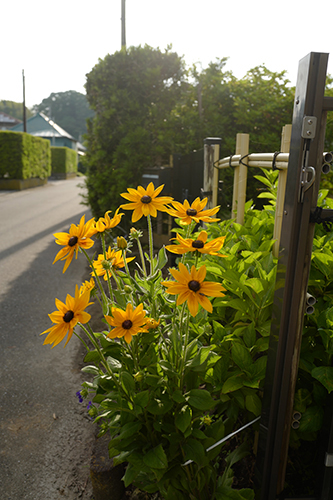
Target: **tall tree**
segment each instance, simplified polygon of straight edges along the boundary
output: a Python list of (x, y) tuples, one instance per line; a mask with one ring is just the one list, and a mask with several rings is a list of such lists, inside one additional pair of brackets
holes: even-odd
[(56, 93), (51, 93), (49, 97), (44, 99), (40, 104), (34, 106), (33, 109), (34, 113), (42, 112), (78, 140), (87, 132), (86, 120), (94, 115), (94, 113), (89, 107), (87, 99), (85, 95), (76, 91), (70, 90), (69, 91)]
[[(23, 120), (23, 103), (20, 103), (12, 101), (5, 100), (1, 100), (0, 103), (0, 112), (6, 113), (14, 118), (21, 120)], [(33, 116), (33, 112), (29, 109), (27, 107), (26, 111), (26, 115), (27, 119)]]
[(126, 191), (126, 187), (139, 185), (144, 167), (158, 166), (169, 162), (169, 155), (174, 152), (174, 132), (172, 126), (171, 114), (179, 98), (185, 73), (182, 59), (169, 48), (164, 52), (147, 46), (128, 48), (107, 56), (97, 64), (87, 76), (86, 88), (89, 104), (96, 114), (88, 123), (87, 150), (87, 161), (89, 168), (87, 180), (88, 192), (88, 201), (95, 215), (103, 215), (106, 209), (114, 209), (120, 201), (119, 193)]

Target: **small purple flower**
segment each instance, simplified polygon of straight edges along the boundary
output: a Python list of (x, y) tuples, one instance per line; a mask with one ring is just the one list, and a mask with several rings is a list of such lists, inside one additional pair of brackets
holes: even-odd
[(82, 399), (81, 393), (82, 392), (78, 391), (76, 393), (77, 398), (78, 396), (79, 402), (80, 403), (84, 402), (83, 401), (83, 397)]
[(87, 406), (87, 410), (89, 411), (92, 406), (92, 402), (90, 400)]

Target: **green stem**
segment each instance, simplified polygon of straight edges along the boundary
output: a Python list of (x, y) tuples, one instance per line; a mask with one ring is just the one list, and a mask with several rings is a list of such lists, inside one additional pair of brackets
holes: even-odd
[(154, 251), (153, 246), (153, 234), (152, 227), (151, 216), (149, 215), (147, 216), (148, 230), (149, 242), (150, 260), (150, 273), (152, 276), (153, 272), (153, 255)]
[(137, 237), (136, 239), (138, 247), (138, 248), (140, 255), (142, 267), (144, 274), (145, 277), (147, 277), (147, 273), (144, 256), (141, 243), (139, 238)]
[[(187, 314), (186, 313), (185, 323), (184, 320), (184, 316), (185, 308), (184, 306), (181, 313), (181, 317), (180, 324), (182, 328), (184, 324), (184, 330), (185, 328), (184, 334), (181, 335), (181, 338), (185, 340), (184, 341), (182, 347), (181, 367), (180, 370), (180, 388), (182, 391), (182, 389), (184, 382), (185, 356), (189, 338), (189, 312), (188, 308), (186, 308)], [(185, 303), (182, 305), (185, 306)]]
[[(114, 299), (111, 282), (110, 277), (108, 272), (106, 272), (107, 277), (107, 281), (109, 290), (110, 298), (113, 302), (114, 300)], [(103, 232), (102, 235), (102, 244), (104, 259), (107, 260), (105, 242), (105, 236)]]
[(103, 303), (104, 301), (107, 305), (107, 298), (105, 294), (104, 290), (99, 277), (97, 274), (95, 269), (94, 268), (93, 263), (85, 249), (84, 250), (81, 246), (81, 249), (87, 259), (92, 270), (99, 287), (101, 294), (103, 298)]
[(130, 276), (130, 272), (128, 266), (126, 258), (126, 252), (123, 248), (122, 251), (122, 255), (124, 262), (126, 273), (127, 273), (129, 277)]
[(123, 390), (119, 382), (110, 368), (100, 347), (94, 336), (94, 333), (91, 328), (89, 324), (88, 325), (88, 329), (83, 326), (82, 323), (78, 322), (79, 327), (80, 326), (92, 343), (97, 350), (99, 354), (101, 361), (101, 363), (104, 367), (108, 375), (110, 376), (117, 387), (119, 394), (124, 394), (124, 395), (129, 401), (130, 399), (128, 396)]
[(73, 333), (74, 331), (74, 335), (76, 335), (76, 336), (83, 344), (86, 348), (88, 353), (90, 350), (88, 346), (85, 341), (81, 338), (81, 336), (76, 333), (74, 329)]

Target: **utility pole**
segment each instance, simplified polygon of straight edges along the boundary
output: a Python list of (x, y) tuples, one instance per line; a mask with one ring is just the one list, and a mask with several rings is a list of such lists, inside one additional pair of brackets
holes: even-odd
[(26, 122), (26, 114), (25, 97), (25, 81), (24, 70), (22, 70), (23, 86), (23, 129), (25, 133), (27, 131)]
[(121, 46), (122, 48), (126, 48), (126, 28), (125, 9), (125, 0), (121, 0)]

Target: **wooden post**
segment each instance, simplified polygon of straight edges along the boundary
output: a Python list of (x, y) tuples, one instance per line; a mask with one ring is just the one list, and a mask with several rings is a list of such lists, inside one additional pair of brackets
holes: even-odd
[[(279, 172), (277, 193), (276, 208), (274, 229), (273, 238), (275, 240), (273, 248), (273, 253), (274, 257), (278, 257), (283, 214), (285, 193), (287, 178), (287, 170), (280, 170)], [(281, 145), (280, 149), (282, 153), (289, 153), (290, 145), (291, 134), (292, 124), (288, 125), (285, 125), (282, 130)]]
[[(276, 281), (280, 285), (275, 289), (271, 326), (271, 330), (260, 425), (257, 462), (257, 477), (260, 482), (261, 492), (261, 500), (274, 500), (284, 486), (285, 471), (287, 458), (291, 420), (300, 351), (307, 288), (313, 240), (314, 224), (310, 222), (310, 212), (316, 208), (321, 171), (325, 132), (325, 119), (323, 107), (328, 54), (320, 53), (311, 53), (300, 61), (295, 96), (291, 142), (281, 235), (279, 258)], [(317, 127), (310, 128), (317, 119)]]
[(202, 198), (208, 197), (208, 202), (206, 208), (213, 208), (217, 203), (218, 181), (219, 172), (217, 168), (214, 167), (214, 163), (219, 160), (221, 138), (204, 138), (204, 168), (203, 181)]
[(249, 152), (249, 134), (242, 134), (238, 133), (236, 137), (236, 148), (235, 155), (241, 155), (242, 161), (235, 169), (234, 174), (233, 203), (232, 201), (232, 217), (234, 217), (236, 211), (237, 213), (237, 217), (236, 219), (237, 223), (242, 224), (244, 223), (244, 214), (246, 197), (247, 177), (247, 166), (248, 160), (246, 156)]

